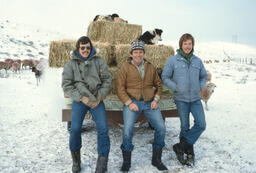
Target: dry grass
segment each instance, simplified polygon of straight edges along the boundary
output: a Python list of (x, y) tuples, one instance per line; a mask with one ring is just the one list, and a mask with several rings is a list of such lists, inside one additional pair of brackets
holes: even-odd
[[(157, 68), (163, 68), (168, 58), (174, 55), (174, 50), (171, 46), (159, 45), (146, 45), (146, 50), (145, 59), (146, 59), (150, 62)], [(119, 68), (125, 63), (127, 59), (130, 55), (130, 45), (128, 44), (120, 44), (116, 46), (116, 59), (117, 65)]]
[(92, 41), (107, 42), (111, 44), (129, 44), (133, 41), (137, 39), (142, 33), (142, 26), (138, 25), (124, 23), (120, 23), (107, 21), (98, 21), (94, 22), (91, 22), (88, 28), (87, 35)]
[[(67, 61), (68, 62), (70, 59), (70, 52), (71, 52), (76, 49), (75, 48), (76, 41), (72, 40), (64, 40), (60, 41), (53, 41), (50, 43), (49, 62), (49, 66), (52, 67), (63, 67)], [(100, 50), (95, 54), (103, 58), (109, 66), (111, 66), (116, 65), (114, 51), (114, 46), (108, 43), (94, 42), (93, 43), (93, 44), (96, 49), (96, 50)]]
[(112, 76), (112, 81), (111, 88), (109, 94), (116, 95), (116, 85), (117, 77), (119, 69), (120, 68), (114, 67), (110, 67), (109, 70)]

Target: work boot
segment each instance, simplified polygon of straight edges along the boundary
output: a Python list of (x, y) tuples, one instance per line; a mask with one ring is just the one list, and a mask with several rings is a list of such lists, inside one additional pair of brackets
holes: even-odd
[(72, 171), (74, 173), (79, 173), (81, 170), (81, 165), (80, 167), (81, 161), (80, 150), (79, 150), (75, 152), (72, 152), (71, 150), (72, 160), (73, 160)]
[(123, 163), (121, 169), (122, 172), (128, 172), (131, 166), (131, 152), (126, 152), (122, 151), (123, 159)]
[(192, 167), (195, 165), (195, 160), (194, 159), (195, 155), (194, 152), (193, 145), (188, 144), (187, 151), (186, 152), (187, 156), (186, 165)]
[(159, 149), (153, 148), (152, 161), (152, 165), (156, 167), (157, 167), (157, 169), (161, 171), (164, 170), (168, 170), (164, 164), (163, 164), (161, 160), (162, 154), (162, 149)]
[(186, 163), (186, 160), (184, 158), (184, 154), (186, 150), (187, 143), (185, 139), (183, 137), (180, 141), (180, 143), (175, 143), (177, 144), (173, 145), (173, 149), (176, 155), (179, 162), (183, 165), (187, 164)]
[(97, 164), (96, 168), (95, 173), (103, 173), (107, 172), (107, 170), (108, 158), (103, 156), (99, 156), (97, 160)]

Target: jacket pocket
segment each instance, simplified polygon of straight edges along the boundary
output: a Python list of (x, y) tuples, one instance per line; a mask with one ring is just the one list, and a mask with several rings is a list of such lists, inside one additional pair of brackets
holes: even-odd
[(174, 73), (174, 81), (175, 81), (177, 86), (178, 94), (180, 93), (184, 93), (186, 90), (186, 79), (188, 74), (186, 65), (184, 64), (178, 64), (180, 65), (175, 65), (174, 70), (175, 68)]
[(201, 67), (197, 64), (191, 64), (191, 68), (190, 73), (191, 71), (192, 76), (197, 76), (195, 77), (199, 76), (200, 68)]
[(192, 83), (191, 88), (191, 90), (193, 94), (198, 94), (200, 91), (200, 83), (199, 78), (200, 70), (200, 66), (197, 64), (192, 64), (191, 67), (192, 67), (190, 73), (191, 85)]

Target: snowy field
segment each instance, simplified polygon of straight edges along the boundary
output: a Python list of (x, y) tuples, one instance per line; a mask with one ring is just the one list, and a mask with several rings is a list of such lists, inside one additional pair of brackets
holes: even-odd
[[(228, 43), (209, 43), (197, 45), (196, 50), (202, 59), (225, 59), (227, 54), (232, 58), (230, 62), (225, 62), (206, 64), (206, 68), (213, 74), (212, 82), (218, 85), (208, 103), (209, 109), (206, 113), (207, 128), (195, 145), (196, 164), (193, 169), (179, 164), (171, 147), (177, 142), (180, 129), (180, 123), (178, 118), (166, 118), (166, 125), (167, 129), (162, 161), (169, 168), (169, 172), (205, 172), (220, 173), (225, 172), (240, 173), (256, 172), (256, 152), (255, 148), (256, 140), (256, 66), (237, 62), (240, 57), (251, 57), (256, 59), (256, 48), (243, 45)], [(6, 76), (4, 70), (0, 71), (0, 163), (0, 172), (7, 173), (70, 173), (72, 162), (68, 146), (69, 134), (66, 128), (67, 124), (61, 121), (61, 110), (64, 104), (61, 86), (61, 77), (62, 69), (47, 68), (40, 85), (36, 86), (35, 75), (29, 70), (22, 70), (20, 74), (16, 74), (10, 71)], [(24, 37), (12, 36), (11, 23), (1, 22), (1, 26), (5, 26), (0, 31), (5, 34), (0, 40), (0, 55), (2, 59), (7, 57), (6, 51), (11, 55), (17, 54), (17, 58), (22, 53), (26, 58), (27, 46), (22, 44), (33, 40), (34, 46), (29, 48), (32, 56), (37, 57), (48, 58), (49, 39), (61, 38), (61, 36), (53, 33), (46, 38), (44, 32), (39, 32), (29, 39), (24, 41)], [(135, 146), (132, 156), (132, 162), (131, 173), (155, 173), (160, 171), (151, 165), (153, 132), (147, 124), (135, 128), (133, 142)], [(96, 129), (93, 121), (86, 121), (86, 131), (82, 133), (82, 173), (90, 173), (95, 171), (97, 155)], [(108, 167), (108, 173), (118, 173), (122, 162), (122, 157), (120, 148), (122, 132), (122, 128), (109, 127), (109, 132), (111, 144)], [(23, 41), (15, 44), (6, 37), (7, 30), (9, 37)], [(35, 44), (34, 37), (39, 40), (45, 38), (40, 45)], [(235, 55), (228, 52), (235, 52)]]

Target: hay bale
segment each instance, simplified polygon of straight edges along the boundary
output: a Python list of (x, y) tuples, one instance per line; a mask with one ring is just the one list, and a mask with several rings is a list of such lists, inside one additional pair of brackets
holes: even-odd
[(163, 45), (157, 46), (159, 45), (147, 45), (146, 48), (146, 53), (145, 58), (150, 62), (157, 68), (159, 68), (163, 69), (164, 66), (168, 58), (169, 58), (174, 55), (174, 50), (172, 46), (167, 46)]
[[(49, 62), (49, 66), (52, 67), (63, 67), (67, 61), (68, 62), (70, 59), (70, 52), (76, 49), (75, 45), (76, 43), (76, 41), (72, 40), (64, 40), (60, 41), (53, 41), (50, 43)], [(106, 62), (109, 66), (117, 65), (116, 64), (114, 52), (115, 47), (112, 45), (108, 43), (93, 42), (94, 47), (98, 50), (99, 50), (97, 54), (96, 52), (96, 55), (101, 56)]]
[(96, 55), (102, 57), (106, 62), (108, 66), (114, 66), (116, 65), (115, 54), (115, 46), (111, 44), (107, 43), (97, 42), (92, 42), (93, 46), (95, 47), (97, 51)]
[(119, 69), (120, 68), (114, 67), (110, 67), (109, 70), (112, 76), (112, 81), (111, 88), (109, 94), (116, 95), (116, 86), (117, 76)]
[[(173, 55), (174, 55), (174, 50), (171, 46), (161, 45), (146, 45), (146, 51), (145, 58), (150, 62), (157, 68), (163, 68), (165, 64), (167, 59)], [(115, 49), (116, 59), (117, 65), (119, 69), (125, 62), (130, 55), (130, 44), (119, 44), (121, 45), (117, 45)]]
[(70, 52), (75, 49), (75, 47), (76, 41), (72, 40), (63, 40), (61, 41), (51, 41), (50, 45), (49, 58), (49, 66), (52, 67), (63, 67), (68, 60), (69, 62), (70, 56)]
[(130, 44), (118, 44), (120, 45), (116, 45), (115, 48), (116, 61), (118, 68), (122, 67), (122, 66), (127, 60), (127, 59), (130, 55)]
[(94, 21), (96, 22), (91, 22), (89, 26), (88, 27), (87, 35), (92, 41), (107, 42), (113, 44), (129, 44), (133, 41), (137, 39), (142, 33), (142, 26), (140, 25), (131, 24), (115, 22), (107, 21)]

